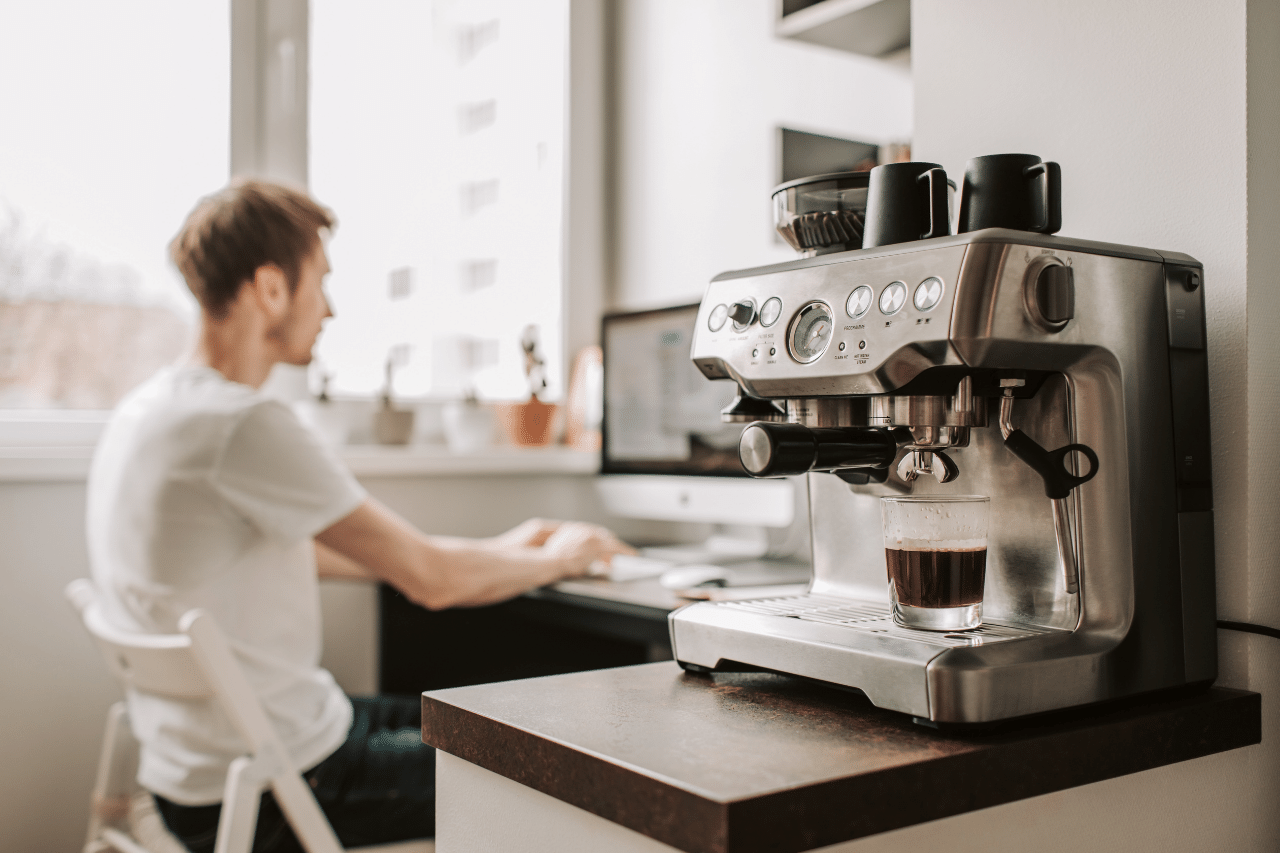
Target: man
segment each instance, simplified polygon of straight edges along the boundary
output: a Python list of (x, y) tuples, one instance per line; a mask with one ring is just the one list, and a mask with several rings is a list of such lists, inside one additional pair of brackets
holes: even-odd
[[(381, 579), (428, 609), (491, 604), (555, 580), (585, 574), (591, 566), (630, 549), (595, 525), (532, 520), (490, 540), (428, 537), (367, 495), (335, 456), (282, 404), (257, 392), (275, 363), (306, 365), (330, 308), (321, 285), (329, 269), (324, 246), (334, 218), (302, 192), (260, 181), (242, 181), (199, 202), (170, 246), (171, 256), (202, 308), (197, 345), (189, 362), (161, 372), (129, 395), (114, 412), (95, 454), (88, 487), (88, 534), (92, 570), (111, 622), (134, 631), (173, 633), (183, 613), (200, 606), (215, 616), (289, 752), (309, 781), (345, 846), (355, 846), (434, 835), (434, 753), (420, 743), (417, 700), (348, 699), (320, 665), (318, 576)], [(226, 715), (211, 701), (173, 701), (134, 693), (128, 697), (133, 728), (142, 745), (139, 781), (154, 794), (165, 824), (193, 851), (212, 850), (228, 764), (244, 750)], [(263, 797), (254, 851), (297, 850), (297, 843), (270, 794)]]

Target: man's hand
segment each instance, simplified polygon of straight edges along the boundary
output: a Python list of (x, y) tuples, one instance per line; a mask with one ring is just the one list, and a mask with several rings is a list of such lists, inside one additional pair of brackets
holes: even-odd
[(635, 550), (620, 540), (610, 530), (597, 525), (580, 522), (565, 522), (558, 525), (545, 542), (542, 549), (562, 561), (566, 577), (578, 577), (597, 570), (600, 564), (607, 566), (616, 554), (634, 554)]
[(563, 522), (538, 518), (531, 518), (509, 530), (491, 538), (489, 542), (498, 547), (541, 547)]
[(576, 577), (605, 570), (615, 554), (635, 554), (634, 549), (622, 542), (609, 529), (593, 524), (536, 518), (532, 518), (511, 529), (487, 541), (494, 549), (525, 548), (540, 548), (545, 555), (563, 563), (565, 577)]

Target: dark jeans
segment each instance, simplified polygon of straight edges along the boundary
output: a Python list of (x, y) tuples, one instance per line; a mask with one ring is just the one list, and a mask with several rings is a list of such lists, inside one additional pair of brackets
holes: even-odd
[[(348, 738), (337, 751), (303, 775), (344, 847), (355, 847), (435, 836), (435, 751), (421, 742), (420, 702), (417, 698), (391, 697), (353, 697), (354, 720)], [(157, 808), (169, 829), (193, 853), (211, 853), (214, 847), (221, 805), (183, 806), (156, 795)], [(301, 847), (270, 790), (262, 795), (252, 853), (302, 853)]]

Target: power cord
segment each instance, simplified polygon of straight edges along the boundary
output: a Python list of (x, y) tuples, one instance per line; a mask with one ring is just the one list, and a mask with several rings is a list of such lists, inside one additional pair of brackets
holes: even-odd
[(1278, 639), (1280, 639), (1280, 629), (1248, 623), (1224, 620), (1217, 620), (1217, 627), (1223, 629), (1249, 633), (1253, 633)]

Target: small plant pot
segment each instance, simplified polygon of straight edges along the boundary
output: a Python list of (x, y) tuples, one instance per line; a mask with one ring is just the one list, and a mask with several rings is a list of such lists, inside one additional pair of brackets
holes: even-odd
[(408, 444), (413, 433), (415, 412), (411, 410), (400, 410), (384, 407), (377, 410), (374, 415), (373, 426), (374, 439), (378, 444), (389, 445), (403, 445)]
[(560, 406), (543, 402), (534, 397), (524, 403), (503, 403), (498, 405), (497, 412), (498, 418), (510, 443), (517, 446), (526, 447), (546, 446), (553, 442), (556, 422), (556, 415)]

